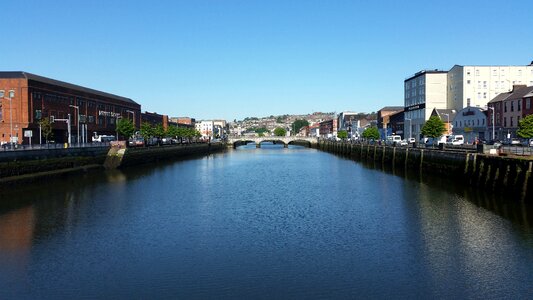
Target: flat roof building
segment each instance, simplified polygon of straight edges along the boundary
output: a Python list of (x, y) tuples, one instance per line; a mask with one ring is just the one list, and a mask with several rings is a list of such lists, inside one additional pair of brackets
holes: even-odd
[[(0, 101), (0, 142), (5, 143), (10, 141), (21, 144), (36, 144), (46, 142), (40, 137), (39, 122), (44, 119), (67, 120), (70, 115), (71, 124), (71, 139), (73, 143), (91, 141), (90, 137), (95, 133), (112, 135), (116, 135), (116, 122), (118, 118), (130, 118), (138, 129), (140, 124), (141, 106), (132, 99), (44, 77), (25, 72), (17, 71), (15, 72), (0, 72), (0, 92), (5, 92)], [(66, 143), (69, 139), (67, 122), (63, 121), (52, 122), (53, 140), (58, 143)], [(9, 98), (11, 90), (14, 97)]]

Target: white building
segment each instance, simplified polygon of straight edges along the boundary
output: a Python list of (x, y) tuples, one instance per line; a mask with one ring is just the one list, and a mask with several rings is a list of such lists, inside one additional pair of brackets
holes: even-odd
[(419, 139), (422, 127), (431, 115), (433, 109), (447, 109), (447, 71), (431, 70), (423, 70), (404, 80), (404, 116), (406, 121), (410, 121), (403, 124), (410, 124), (405, 129), (405, 136), (411, 136)]
[(196, 122), (195, 127), (195, 129), (201, 133), (203, 138), (212, 137), (213, 135), (214, 122), (210, 120), (203, 120), (199, 122)]
[(487, 131), (487, 116), (486, 112), (482, 108), (476, 107), (465, 107), (456, 114), (453, 120), (453, 135), (463, 135), (466, 143), (474, 143), (476, 139), (484, 140), (488, 136)]
[(447, 76), (448, 86), (447, 102), (448, 108), (459, 111), (466, 107), (485, 107), (489, 101), (501, 93), (511, 91), (514, 85), (522, 85), (533, 86), (533, 64), (526, 66), (464, 66), (456, 65), (449, 71)]

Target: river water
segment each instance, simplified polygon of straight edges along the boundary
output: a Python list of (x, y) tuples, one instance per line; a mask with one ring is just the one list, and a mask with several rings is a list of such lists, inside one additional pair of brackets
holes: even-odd
[(252, 145), (200, 158), (136, 167), (114, 172), (96, 172), (11, 188), (2, 187), (0, 194), (0, 299), (132, 299), (206, 299), (425, 298), (533, 298), (533, 225), (531, 208), (515, 201), (454, 185), (446, 181), (392, 173), (313, 149), (266, 144), (259, 150)]

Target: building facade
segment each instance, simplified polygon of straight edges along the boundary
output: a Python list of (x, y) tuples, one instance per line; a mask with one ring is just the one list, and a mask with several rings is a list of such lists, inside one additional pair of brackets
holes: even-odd
[(456, 65), (450, 69), (447, 76), (448, 84), (447, 104), (449, 109), (454, 109), (458, 111), (466, 107), (485, 107), (489, 101), (499, 94), (511, 91), (514, 85), (526, 85), (533, 86), (533, 65), (523, 66), (464, 66)]
[(337, 136), (337, 119), (330, 119), (332, 120), (328, 120), (321, 122), (320, 121), (319, 133), (320, 137), (325, 138), (336, 138)]
[[(30, 144), (46, 143), (40, 133), (39, 126), (40, 120), (47, 119), (52, 121), (53, 140), (58, 143), (77, 142), (90, 142), (94, 133), (110, 135), (116, 135), (116, 123), (119, 118), (130, 118), (136, 127), (140, 126), (141, 106), (131, 99), (52, 79), (25, 72), (0, 72), (0, 92), (4, 90), (4, 96), (0, 101), (0, 142), (5, 143), (10, 141), (20, 144)], [(10, 91), (12, 91), (13, 97), (9, 98)]]
[(477, 107), (465, 107), (465, 108), (457, 112), (453, 120), (453, 128), (452, 133), (455, 135), (463, 135), (465, 143), (473, 144), (477, 140), (486, 140), (488, 136), (487, 133), (487, 113), (484, 109)]
[(421, 128), (429, 118), (433, 109), (447, 109), (447, 71), (431, 70), (423, 70), (404, 80), (404, 111), (405, 121), (408, 126), (404, 131), (406, 136), (410, 136), (417, 139), (421, 138)]
[(394, 106), (389, 106), (381, 109), (377, 112), (377, 125), (382, 139), (385, 140), (387, 136), (392, 135), (391, 126), (389, 126), (389, 116), (396, 113), (404, 111), (404, 107)]
[[(488, 116), (487, 121), (491, 138), (492, 139), (502, 140), (517, 137), (518, 124), (522, 118), (532, 113), (532, 107), (533, 86), (515, 85), (512, 91), (500, 94), (495, 97), (488, 104)], [(494, 133), (494, 138), (492, 135), (492, 130)]]

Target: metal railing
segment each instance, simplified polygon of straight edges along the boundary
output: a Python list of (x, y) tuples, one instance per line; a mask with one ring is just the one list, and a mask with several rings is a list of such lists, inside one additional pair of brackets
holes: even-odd
[(15, 151), (27, 151), (48, 149), (52, 149), (75, 148), (83, 148), (106, 147), (110, 147), (110, 142), (94, 142), (92, 143), (79, 143), (81, 144), (73, 143), (69, 145), (57, 143), (41, 144), (24, 145), (16, 144), (5, 144), (0, 147), (0, 152)]

